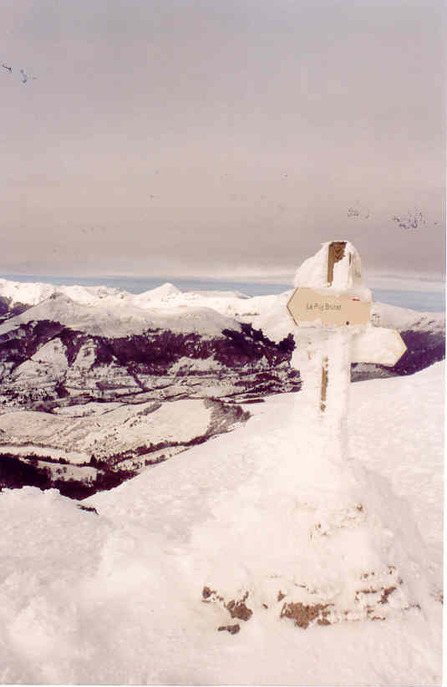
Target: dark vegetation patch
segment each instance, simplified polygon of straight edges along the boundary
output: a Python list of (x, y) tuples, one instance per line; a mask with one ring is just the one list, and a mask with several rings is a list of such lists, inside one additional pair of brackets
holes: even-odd
[[(69, 328), (57, 322), (42, 320), (37, 322), (28, 322), (0, 336), (0, 360), (5, 366), (0, 378), (3, 383), (3, 397), (28, 408), (50, 412), (61, 404), (86, 403), (92, 400), (114, 400), (149, 392), (163, 397), (162, 389), (171, 398), (206, 396), (205, 385), (213, 379), (230, 390), (225, 397), (249, 395), (260, 397), (285, 391), (295, 391), (300, 389), (299, 371), (289, 369), (289, 360), (294, 344), (292, 335), (277, 345), (264, 336), (263, 332), (243, 323), (240, 331), (227, 329), (219, 336), (209, 338), (193, 333), (185, 334), (164, 330), (148, 330), (144, 334), (113, 338), (92, 335)], [(67, 369), (61, 371), (57, 379), (45, 378), (45, 383), (38, 387), (23, 385), (19, 388), (14, 384), (8, 385), (8, 378), (15, 369), (33, 356), (43, 346), (55, 338), (61, 342), (67, 359)], [(221, 365), (219, 370), (183, 370), (173, 375), (170, 368), (183, 358), (194, 361), (212, 359)], [(82, 347), (87, 344), (92, 348), (91, 365), (72, 376), (70, 371)], [(166, 377), (166, 385), (161, 385), (156, 379)], [(127, 376), (133, 378), (135, 385), (125, 381)], [(102, 367), (112, 366), (111, 370), (101, 371)], [(176, 386), (170, 393), (174, 379)]]
[(50, 468), (41, 468), (29, 463), (23, 461), (13, 454), (2, 454), (0, 457), (0, 489), (7, 488), (20, 488), (24, 486), (34, 486), (43, 490), (51, 488), (52, 484)]
[(33, 486), (44, 490), (55, 488), (64, 496), (74, 499), (83, 499), (99, 491), (111, 489), (117, 486), (134, 475), (131, 471), (113, 468), (105, 463), (98, 466), (96, 478), (92, 480), (80, 480), (55, 478), (52, 474), (50, 468), (37, 464), (37, 460), (48, 462), (42, 456), (30, 455), (26, 460), (14, 454), (5, 453), (0, 455), (0, 490), (7, 488), (21, 488), (25, 486)]
[(192, 360), (205, 360), (213, 357), (216, 361), (229, 368), (239, 368), (259, 361), (264, 357), (267, 363), (266, 368), (288, 361), (294, 345), (292, 336), (277, 344), (265, 337), (261, 330), (256, 330), (250, 325), (241, 323), (241, 331), (225, 329), (220, 337), (206, 338), (194, 333), (185, 334), (173, 332), (169, 330), (148, 330), (145, 334), (111, 339), (98, 338), (97, 343), (107, 349), (116, 361), (136, 374), (155, 374), (166, 373), (170, 367), (182, 358), (188, 358)]
[(78, 504), (78, 508), (81, 510), (95, 513), (97, 516), (98, 512), (93, 506), (88, 506), (80, 504)]
[(24, 304), (16, 303), (12, 306), (11, 304), (12, 300), (3, 296), (0, 296), (0, 323), (6, 320), (16, 316), (27, 310), (30, 306)]
[(42, 320), (37, 322), (32, 322), (23, 324), (18, 328), (0, 335), (0, 362), (5, 362), (12, 363), (16, 367), (32, 357), (36, 353), (39, 348), (58, 335), (65, 329), (60, 323)]
[(445, 337), (443, 332), (406, 331), (402, 331), (401, 335), (408, 349), (394, 367), (395, 374), (404, 375), (412, 374), (427, 367), (436, 362), (443, 360), (445, 356)]

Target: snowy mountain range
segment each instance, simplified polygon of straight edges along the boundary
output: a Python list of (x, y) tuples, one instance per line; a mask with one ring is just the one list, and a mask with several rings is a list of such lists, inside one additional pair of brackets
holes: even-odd
[[(13, 282), (4, 279), (0, 281), (0, 444), (4, 485), (35, 484), (44, 488), (56, 485), (66, 494), (78, 497), (113, 486), (137, 472), (232, 427), (249, 417), (249, 405), (273, 394), (300, 390), (300, 374), (289, 364), (294, 347), (294, 324), (285, 311), (291, 291), (277, 296), (248, 297), (236, 292), (182, 292), (170, 283), (138, 295), (105, 287), (62, 286)], [(352, 365), (352, 380), (413, 373), (444, 357), (444, 316), (437, 313), (423, 314), (382, 304), (373, 304), (373, 324), (399, 329), (409, 349), (394, 368), (362, 363)], [(181, 432), (181, 417), (201, 419), (197, 422), (187, 421), (188, 432)]]

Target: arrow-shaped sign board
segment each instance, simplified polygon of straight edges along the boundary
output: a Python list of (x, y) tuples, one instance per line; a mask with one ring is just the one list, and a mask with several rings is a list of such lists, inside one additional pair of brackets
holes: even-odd
[(351, 348), (351, 362), (375, 363), (387, 366), (394, 366), (406, 351), (406, 346), (398, 331), (379, 327), (369, 327), (364, 331), (352, 337)]
[(345, 293), (338, 295), (320, 290), (302, 287), (295, 290), (287, 304), (289, 312), (297, 325), (320, 323), (324, 325), (365, 325), (370, 322), (371, 312), (371, 301), (361, 301), (358, 297)]

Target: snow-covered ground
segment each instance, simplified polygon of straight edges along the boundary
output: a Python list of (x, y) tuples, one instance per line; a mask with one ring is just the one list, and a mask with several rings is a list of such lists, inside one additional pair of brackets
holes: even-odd
[(441, 683), (442, 557), (443, 363), (437, 363), (413, 376), (371, 380), (351, 385), (348, 423), (349, 445), (341, 434), (334, 442), (334, 415), (319, 416), (305, 392), (278, 395), (250, 408), (253, 418), (231, 434), (221, 435), (143, 473), (112, 491), (97, 494), (82, 503), (98, 512), (84, 510), (54, 490), (43, 492), (31, 487), (0, 493), (2, 524), (0, 567), (0, 680), (7, 683), (383, 685), (432, 685)]

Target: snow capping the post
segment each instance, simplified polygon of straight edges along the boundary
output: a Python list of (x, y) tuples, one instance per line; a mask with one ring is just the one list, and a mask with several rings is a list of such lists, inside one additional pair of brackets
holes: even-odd
[(329, 245), (334, 242), (325, 242), (316, 254), (304, 261), (295, 273), (294, 282), (295, 287), (322, 289), (337, 293), (343, 292), (358, 297), (369, 302), (372, 297), (370, 289), (363, 283), (361, 260), (358, 252), (350, 242), (345, 242), (344, 257), (334, 265), (333, 279), (332, 284), (328, 284), (327, 272)]

